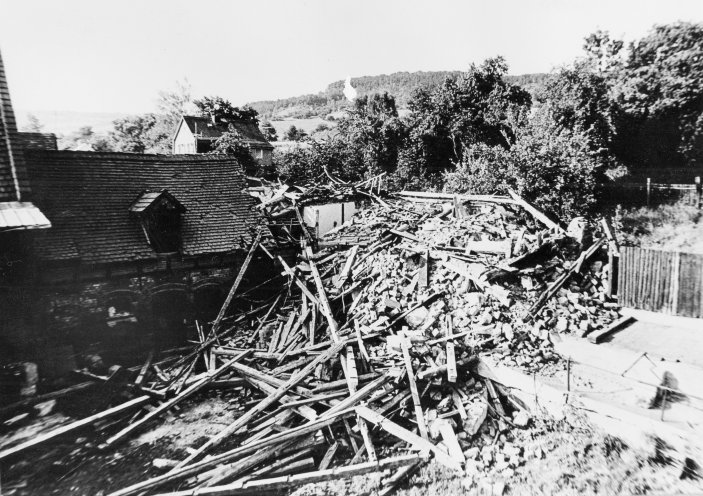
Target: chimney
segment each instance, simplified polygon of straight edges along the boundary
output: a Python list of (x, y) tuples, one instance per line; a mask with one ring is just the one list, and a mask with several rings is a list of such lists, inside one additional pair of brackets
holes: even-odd
[(217, 120), (216, 116), (214, 112), (212, 112), (210, 113), (211, 121), (212, 125), (216, 125), (217, 124)]

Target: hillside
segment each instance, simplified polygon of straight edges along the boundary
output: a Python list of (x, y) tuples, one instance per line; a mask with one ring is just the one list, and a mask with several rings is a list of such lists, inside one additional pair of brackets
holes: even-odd
[[(305, 118), (316, 117), (324, 117), (347, 107), (349, 103), (343, 95), (344, 80), (332, 82), (323, 92), (282, 99), (253, 102), (248, 104), (259, 112), (261, 119)], [(375, 76), (365, 76), (351, 79), (351, 83), (360, 96), (376, 93), (387, 92), (395, 97), (399, 108), (405, 108), (410, 100), (414, 91), (418, 88), (438, 85), (448, 77), (457, 77), (462, 71), (420, 71), (418, 72), (400, 72)], [(507, 76), (510, 82), (521, 85), (532, 92), (540, 85), (547, 75), (542, 73), (513, 76)]]

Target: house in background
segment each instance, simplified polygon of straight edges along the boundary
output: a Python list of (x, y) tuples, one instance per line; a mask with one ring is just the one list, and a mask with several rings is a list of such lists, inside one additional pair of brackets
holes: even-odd
[(272, 155), (273, 147), (266, 139), (254, 121), (235, 120), (227, 122), (215, 120), (207, 117), (184, 116), (178, 126), (173, 142), (173, 154), (198, 154), (210, 152), (213, 148), (215, 141), (230, 130), (230, 126), (240, 135), (242, 140), (249, 148), (254, 159), (262, 166), (270, 166), (272, 162)]

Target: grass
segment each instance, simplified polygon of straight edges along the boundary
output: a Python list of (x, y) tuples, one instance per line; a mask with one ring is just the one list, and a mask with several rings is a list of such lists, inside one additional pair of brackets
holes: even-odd
[(613, 222), (620, 244), (628, 246), (636, 246), (690, 252), (703, 253), (703, 211), (691, 206), (675, 205), (662, 205), (652, 208), (645, 207), (629, 209), (618, 209), (613, 218)]

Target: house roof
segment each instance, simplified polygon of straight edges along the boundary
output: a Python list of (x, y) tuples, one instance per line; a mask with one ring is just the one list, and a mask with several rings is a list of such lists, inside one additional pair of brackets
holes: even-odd
[(242, 168), (235, 159), (224, 155), (151, 155), (141, 154), (27, 150), (25, 156), (33, 191), (33, 199), (52, 222), (53, 228), (36, 233), (34, 244), (36, 256), (44, 260), (77, 260), (87, 263), (105, 263), (157, 258), (156, 254), (148, 243), (135, 216), (130, 214), (130, 208), (145, 191), (160, 192), (166, 189), (185, 207), (181, 224), (181, 254), (188, 255), (229, 252), (246, 247), (252, 238), (252, 229), (261, 219), (252, 208), (254, 201), (244, 190), (246, 186)]
[(17, 142), (21, 145), (24, 150), (32, 149), (37, 150), (58, 150), (56, 135), (52, 133), (30, 132), (17, 132)]
[(20, 145), (17, 141), (17, 129), (2, 58), (0, 54), (0, 202), (15, 201), (23, 201), (23, 195), (29, 194), (29, 185)]
[(210, 118), (194, 116), (183, 116), (183, 119), (191, 132), (199, 139), (208, 140), (215, 140), (222, 136), (223, 133), (228, 131), (231, 124), (241, 135), (243, 141), (251, 147), (269, 149), (273, 149), (273, 147), (266, 139), (259, 129), (255, 122), (238, 120), (230, 122), (220, 122), (214, 125)]

